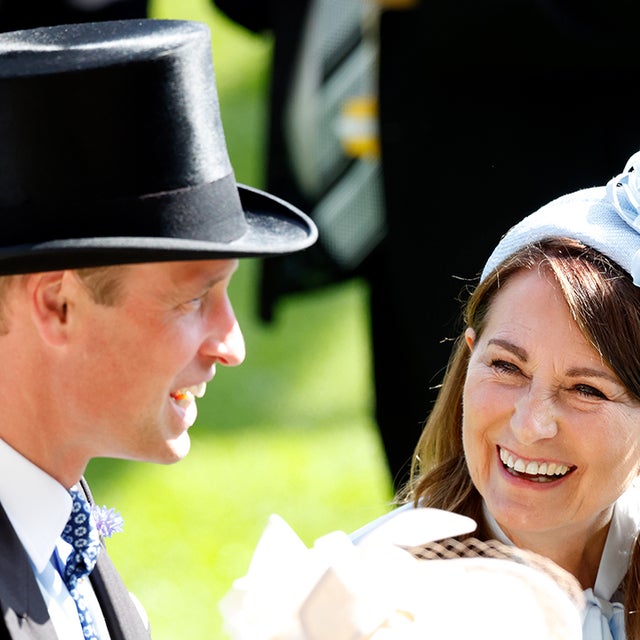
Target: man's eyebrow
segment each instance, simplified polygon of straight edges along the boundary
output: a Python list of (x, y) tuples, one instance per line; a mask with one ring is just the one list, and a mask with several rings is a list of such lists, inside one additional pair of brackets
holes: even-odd
[(238, 263), (222, 271), (212, 275), (203, 282), (202, 287), (204, 289), (209, 289), (219, 283), (232, 277), (236, 272), (238, 268)]

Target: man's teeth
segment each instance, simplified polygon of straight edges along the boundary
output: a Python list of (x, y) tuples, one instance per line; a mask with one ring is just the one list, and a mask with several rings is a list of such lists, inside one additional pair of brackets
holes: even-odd
[(201, 383), (188, 388), (188, 392), (189, 390), (194, 396), (198, 398), (202, 398), (205, 394), (206, 390), (206, 384), (207, 383), (203, 382)]
[(516, 458), (511, 454), (503, 449), (500, 449), (500, 457), (505, 466), (517, 472), (529, 475), (563, 476), (569, 471), (569, 467), (564, 464), (560, 464), (552, 462), (542, 462), (532, 461), (526, 462), (520, 458)]
[(181, 389), (171, 395), (179, 404), (188, 404), (194, 400), (194, 398), (201, 398), (205, 395), (206, 389), (206, 383), (202, 381), (202, 383)]

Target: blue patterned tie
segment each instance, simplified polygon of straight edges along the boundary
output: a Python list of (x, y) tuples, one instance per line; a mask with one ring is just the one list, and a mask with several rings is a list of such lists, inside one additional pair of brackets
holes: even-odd
[(76, 604), (85, 639), (90, 640), (99, 640), (93, 617), (78, 587), (81, 580), (89, 575), (95, 564), (98, 556), (100, 545), (99, 535), (88, 503), (80, 491), (74, 487), (70, 491), (73, 501), (72, 511), (68, 521), (61, 535), (62, 539), (73, 546), (73, 550), (68, 559), (63, 572), (63, 577), (70, 593)]

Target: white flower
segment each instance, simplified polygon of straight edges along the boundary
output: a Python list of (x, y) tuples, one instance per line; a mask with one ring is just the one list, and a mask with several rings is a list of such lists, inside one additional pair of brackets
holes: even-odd
[(112, 508), (107, 508), (105, 504), (101, 507), (94, 505), (91, 508), (91, 512), (95, 522), (99, 535), (104, 538), (109, 538), (115, 533), (122, 532), (124, 522), (119, 512)]

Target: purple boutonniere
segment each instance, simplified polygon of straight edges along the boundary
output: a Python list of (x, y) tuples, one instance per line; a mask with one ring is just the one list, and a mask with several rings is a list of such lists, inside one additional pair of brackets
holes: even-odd
[(100, 507), (96, 505), (92, 505), (92, 514), (94, 518), (99, 535), (104, 538), (110, 538), (114, 533), (123, 532), (123, 519), (115, 509), (104, 506)]

